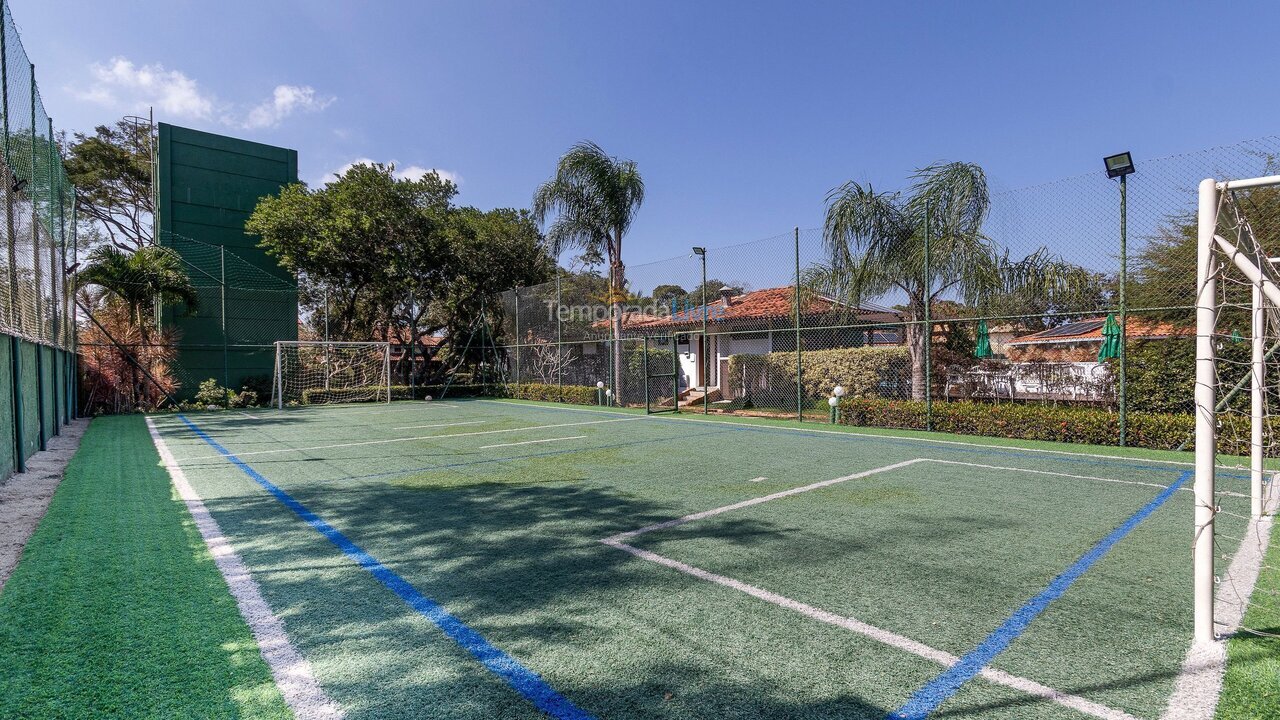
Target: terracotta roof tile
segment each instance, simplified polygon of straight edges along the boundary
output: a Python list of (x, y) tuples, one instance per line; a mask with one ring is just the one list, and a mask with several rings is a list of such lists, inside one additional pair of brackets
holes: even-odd
[[(1102, 326), (1097, 323), (1105, 323), (1105, 316), (1094, 318), (1083, 318), (1075, 322), (1083, 324), (1088, 323), (1096, 326), (1089, 330), (1077, 333), (1061, 334), (1062, 328), (1053, 328), (1016, 338), (1006, 344), (1011, 345), (1034, 345), (1079, 342), (1101, 341), (1103, 337)], [(1134, 339), (1163, 339), (1175, 337), (1188, 337), (1194, 335), (1193, 329), (1131, 315), (1126, 321), (1126, 337)]]

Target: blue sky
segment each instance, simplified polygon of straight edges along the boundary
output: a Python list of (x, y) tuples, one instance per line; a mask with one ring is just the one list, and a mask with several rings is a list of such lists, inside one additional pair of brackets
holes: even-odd
[(158, 119), (298, 149), (302, 178), (313, 182), (359, 158), (395, 162), (407, 172), (434, 167), (459, 181), (462, 202), (480, 207), (526, 206), (536, 184), (549, 176), (560, 153), (585, 138), (638, 162), (649, 192), (626, 248), (630, 264), (681, 254), (693, 243), (718, 247), (821, 224), (825, 192), (849, 178), (899, 188), (913, 169), (939, 159), (982, 163), (998, 191), (1101, 170), (1101, 155), (1130, 148), (1140, 160), (1275, 134), (1280, 110), (1274, 42), (1280, 7), (1273, 3), (905, 3), (453, 2), (130, 1), (126, 3), (9, 0), (51, 116), (59, 129), (85, 129), (155, 104)]

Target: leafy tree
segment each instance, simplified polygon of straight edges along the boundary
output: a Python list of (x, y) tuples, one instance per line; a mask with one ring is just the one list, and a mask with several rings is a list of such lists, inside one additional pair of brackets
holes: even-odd
[[(622, 377), (622, 343), (623, 303), (626, 297), (625, 268), (622, 258), (623, 240), (633, 223), (644, 198), (644, 184), (635, 162), (610, 156), (596, 143), (582, 142), (575, 145), (560, 159), (554, 176), (538, 187), (533, 198), (533, 217), (543, 223), (551, 216), (555, 218), (547, 230), (546, 241), (552, 255), (558, 257), (565, 248), (580, 248), (588, 256), (603, 256), (608, 263), (609, 301), (612, 316), (614, 377)], [(618, 403), (622, 403), (621, 388), (616, 388)]]
[[(860, 305), (863, 298), (880, 296), (898, 290), (904, 297), (905, 332), (912, 366), (912, 393), (916, 400), (924, 397), (924, 310), (948, 295), (957, 296), (979, 311), (1039, 316), (1042, 322), (1052, 322), (1051, 314), (1084, 304), (1099, 304), (1104, 279), (1041, 249), (1018, 261), (998, 252), (990, 239), (981, 232), (990, 204), (984, 171), (974, 163), (937, 163), (915, 172), (909, 195), (876, 192), (870, 185), (849, 182), (829, 192), (824, 234), (829, 262), (808, 268), (805, 289), (832, 296), (850, 308)], [(929, 235), (928, 276), (925, 271), (925, 232)]]
[(653, 299), (659, 303), (664, 304), (668, 304), (673, 300), (677, 300), (684, 297), (689, 293), (685, 289), (678, 285), (672, 284), (662, 284), (655, 287), (652, 293)]
[(155, 209), (152, 188), (151, 148), (154, 140), (150, 127), (127, 120), (121, 120), (112, 125), (99, 125), (92, 134), (77, 133), (65, 149), (64, 168), (69, 180), (75, 187), (79, 214), (111, 244), (123, 250), (132, 250), (141, 248), (153, 242), (152, 225)]
[(86, 267), (79, 272), (77, 278), (78, 287), (94, 285), (106, 291), (108, 299), (123, 303), (146, 341), (146, 317), (153, 312), (157, 301), (162, 304), (183, 303), (190, 312), (198, 308), (198, 296), (177, 253), (167, 247), (147, 246), (129, 253), (111, 245), (102, 245), (90, 253)]
[(335, 180), (314, 191), (300, 184), (286, 187), (278, 196), (263, 198), (246, 224), (246, 231), (262, 236), (262, 247), (298, 276), (305, 316), (315, 325), (322, 325), (327, 301), (331, 338), (355, 340), (395, 340), (414, 350), (405, 360), (426, 350), (420, 345), (422, 336), (446, 330), (452, 345), (461, 350), (484, 307), (491, 327), (497, 327), (498, 293), (510, 287), (546, 281), (552, 263), (541, 248), (542, 237), (527, 211), (502, 209), (487, 211), (452, 206), (457, 187), (432, 172), (417, 181), (395, 177), (392, 166), (356, 165)]
[[(921, 324), (925, 306), (950, 291), (975, 299), (998, 284), (997, 256), (991, 241), (980, 232), (990, 204), (984, 171), (976, 164), (958, 163), (934, 164), (916, 172), (910, 196), (904, 198), (900, 193), (878, 193), (870, 186), (851, 181), (829, 192), (824, 234), (830, 265), (811, 278), (826, 292), (854, 306), (864, 297), (879, 296), (896, 289), (905, 294), (906, 338), (912, 365), (912, 394), (917, 400), (924, 397), (924, 337)], [(924, 246), (926, 225), (930, 235), (930, 272), (926, 279)]]

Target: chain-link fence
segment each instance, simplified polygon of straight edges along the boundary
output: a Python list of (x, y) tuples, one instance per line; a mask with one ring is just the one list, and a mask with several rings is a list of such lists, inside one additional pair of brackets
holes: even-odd
[(74, 413), (74, 377), (72, 357), (75, 329), (68, 265), (75, 263), (75, 193), (65, 174), (51, 119), (47, 115), (35, 80), (33, 66), (24, 49), (7, 5), (3, 3), (3, 25), (0, 29), (0, 104), (3, 108), (0, 154), (0, 182), (3, 186), (2, 233), (5, 239), (0, 280), (0, 377), (0, 434), (14, 441), (0, 443), (0, 477), (24, 467), (25, 459), (45, 444)]
[(562, 270), (556, 282), (505, 293), (502, 338), (509, 382), (567, 387), (605, 384), (617, 405), (644, 406), (644, 381), (638, 369), (638, 338), (674, 335), (681, 409), (829, 420), (834, 414), (827, 401), (841, 385), (840, 419), (845, 422), (977, 432), (995, 416), (1007, 424), (1025, 406), (1053, 407), (1058, 439), (1173, 447), (1181, 443), (1182, 418), (1192, 411), (1195, 187), (1203, 177), (1250, 177), (1277, 172), (1280, 138), (1268, 138), (1139, 163), (1134, 174), (1114, 180), (1101, 171), (1034, 187), (984, 196), (971, 185), (947, 186), (955, 167), (940, 166), (924, 172), (902, 192), (873, 196), (852, 191), (846, 210), (823, 228), (801, 229), (750, 243), (706, 249), (692, 236), (688, 256), (626, 268), (626, 284), (615, 305), (602, 267)]
[[(211, 379), (231, 391), (251, 390), (264, 403), (269, 395), (276, 340), (297, 340), (296, 313), (299, 288), (293, 283), (268, 272), (231, 249), (165, 231), (151, 252), (163, 252), (188, 281), (192, 296), (185, 300), (174, 295), (161, 298), (162, 312), (140, 318), (127, 316), (128, 302), (106, 302), (101, 293), (83, 298), (88, 321), (78, 343), (86, 360), (84, 406), (113, 410), (158, 404), (163, 400), (188, 400), (194, 396), (201, 383)], [(138, 269), (138, 279), (131, 283), (127, 271), (111, 283), (115, 298), (138, 296), (147, 309), (156, 307), (146, 284), (156, 281), (154, 266)]]

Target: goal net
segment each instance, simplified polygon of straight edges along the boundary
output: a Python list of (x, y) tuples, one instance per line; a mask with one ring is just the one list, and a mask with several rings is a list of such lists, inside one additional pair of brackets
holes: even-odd
[(275, 345), (276, 351), (273, 398), (275, 406), (282, 409), (286, 404), (319, 404), (390, 401), (390, 343), (375, 342), (277, 341)]
[(1267, 566), (1266, 553), (1277, 498), (1275, 478), (1280, 467), (1280, 436), (1269, 409), (1280, 404), (1280, 175), (1262, 178), (1226, 181), (1205, 180), (1200, 184), (1197, 234), (1195, 498), (1194, 568), (1195, 638), (1198, 643), (1211, 643), (1241, 632), (1275, 634), (1275, 628), (1249, 627), (1247, 609), (1253, 604), (1280, 606), (1280, 588), (1257, 582), (1260, 573), (1274, 574), (1278, 568)]

